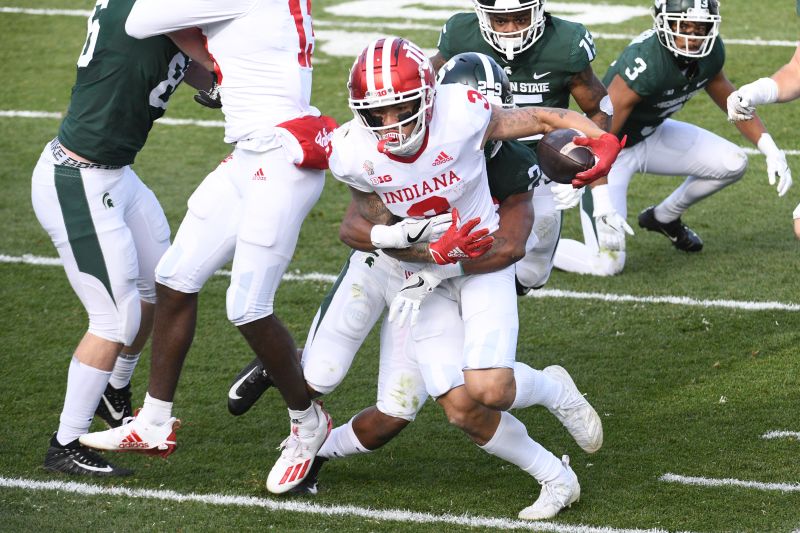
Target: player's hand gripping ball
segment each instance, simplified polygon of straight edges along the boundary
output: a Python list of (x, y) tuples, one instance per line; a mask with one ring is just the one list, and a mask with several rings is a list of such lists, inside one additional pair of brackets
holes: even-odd
[(595, 163), (595, 157), (593, 153), (588, 147), (576, 145), (573, 141), (574, 137), (584, 137), (583, 133), (577, 130), (569, 128), (555, 130), (545, 134), (539, 142), (537, 148), (537, 152), (540, 168), (547, 178), (555, 182), (563, 184), (570, 184), (575, 179), (576, 175), (593, 167)]

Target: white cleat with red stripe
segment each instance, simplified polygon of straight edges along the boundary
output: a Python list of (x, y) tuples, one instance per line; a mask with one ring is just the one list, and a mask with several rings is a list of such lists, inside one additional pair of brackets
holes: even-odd
[(332, 430), (332, 420), (330, 416), (318, 402), (312, 402), (318, 418), (318, 425), (311, 433), (301, 436), (298, 425), (292, 423), (290, 435), (280, 445), (281, 455), (271, 470), (266, 481), (266, 486), (269, 491), (276, 494), (285, 493), (300, 484), (306, 477), (317, 453)]
[(135, 452), (153, 455), (159, 455), (165, 458), (176, 450), (176, 436), (175, 432), (180, 426), (180, 421), (173, 417), (160, 425), (146, 424), (137, 417), (129, 417), (121, 426), (106, 431), (90, 433), (83, 435), (79, 438), (80, 443), (88, 447), (100, 450), (123, 452)]

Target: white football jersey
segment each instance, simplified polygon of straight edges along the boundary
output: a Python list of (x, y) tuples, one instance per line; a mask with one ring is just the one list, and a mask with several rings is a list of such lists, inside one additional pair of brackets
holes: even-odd
[(309, 0), (137, 0), (126, 23), (126, 30), (132, 36), (140, 38), (198, 26), (207, 38), (207, 47), (219, 68), (221, 94), (225, 119), (225, 141), (231, 143), (249, 139), (272, 138), (274, 125), (304, 115), (319, 115), (319, 111), (310, 106), (312, 79), (311, 58), (315, 41), (312, 26)]
[(391, 212), (400, 217), (424, 218), (450, 211), (457, 207), (462, 222), (480, 216), (481, 222), (476, 228), (488, 228), (491, 233), (498, 229), (499, 219), (489, 189), (482, 141), (491, 116), (491, 107), (480, 93), (462, 84), (449, 84), (437, 87), (433, 107), (433, 114), (423, 146), (415, 156), (404, 158), (379, 152), (377, 148), (378, 140), (355, 119), (335, 130), (332, 140), (332, 151), (329, 163), (332, 174), (341, 181), (361, 191), (376, 193)]

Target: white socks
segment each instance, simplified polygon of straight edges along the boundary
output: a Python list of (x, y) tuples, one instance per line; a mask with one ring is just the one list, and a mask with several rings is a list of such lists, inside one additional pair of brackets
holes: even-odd
[(316, 411), (314, 402), (312, 401), (310, 407), (304, 410), (296, 410), (288, 409), (289, 414), (292, 424), (298, 426), (298, 434), (302, 434), (305, 436), (312, 433), (316, 430), (319, 423), (319, 419)]
[(334, 428), (317, 455), (326, 458), (340, 458), (353, 455), (368, 453), (372, 451), (363, 446), (356, 435), (353, 429), (352, 424), (353, 418), (345, 424)]
[(134, 354), (128, 354), (120, 353), (117, 358), (108, 383), (115, 389), (121, 389), (130, 383), (132, 375), (138, 362), (140, 357), (140, 353)]
[(535, 405), (541, 405), (551, 409), (555, 408), (558, 404), (558, 400), (563, 390), (561, 383), (551, 378), (542, 372), (520, 362), (515, 362), (514, 370), (514, 374), (516, 385), (516, 395), (510, 409), (523, 408)]
[(484, 445), (479, 447), (490, 454), (496, 456), (517, 466), (532, 476), (540, 483), (550, 482), (558, 478), (563, 469), (561, 462), (558, 458), (538, 443), (530, 438), (524, 425), (512, 415), (507, 412), (501, 412), (501, 418), (497, 429), (491, 440)]
[(157, 425), (161, 425), (169, 420), (172, 416), (172, 410), (173, 402), (167, 402), (151, 397), (148, 391), (145, 397), (144, 403), (142, 408), (137, 415), (137, 419), (147, 424)]
[(79, 362), (77, 358), (73, 356), (69, 367), (67, 388), (64, 403), (57, 435), (57, 439), (60, 444), (65, 445), (73, 441), (83, 434), (87, 433), (101, 397), (109, 380), (111, 372), (103, 371)]

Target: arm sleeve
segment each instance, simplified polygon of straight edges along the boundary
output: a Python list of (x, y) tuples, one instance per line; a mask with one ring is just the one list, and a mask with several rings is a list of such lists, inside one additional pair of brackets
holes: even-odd
[(248, 12), (255, 5), (255, 0), (227, 0), (223, 2), (211, 0), (137, 0), (134, 5), (127, 19), (125, 27), (128, 34), (132, 37), (140, 39), (192, 27), (201, 27), (208, 24), (236, 18)]

